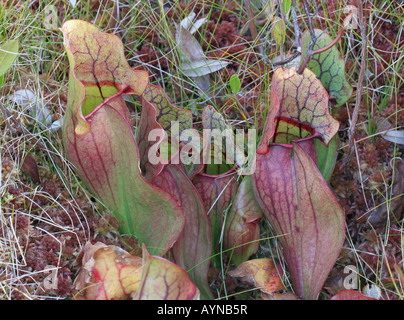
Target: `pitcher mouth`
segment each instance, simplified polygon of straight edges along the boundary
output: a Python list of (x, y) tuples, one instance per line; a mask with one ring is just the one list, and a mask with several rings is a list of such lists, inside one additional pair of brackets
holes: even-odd
[(290, 145), (295, 141), (304, 141), (316, 138), (321, 138), (320, 134), (308, 124), (299, 122), (293, 119), (285, 117), (277, 117), (275, 120), (275, 131), (273, 135), (269, 141), (269, 145)]
[(114, 99), (124, 94), (128, 91), (128, 87), (127, 85), (123, 85), (121, 89), (116, 93), (104, 99), (102, 102), (92, 109), (93, 110), (87, 113), (88, 114), (83, 114), (85, 120), (90, 120), (93, 115), (104, 106), (106, 105)]

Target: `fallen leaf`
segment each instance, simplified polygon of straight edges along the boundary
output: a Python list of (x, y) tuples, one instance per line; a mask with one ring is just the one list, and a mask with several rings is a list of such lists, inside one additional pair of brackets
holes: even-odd
[(63, 115), (62, 117), (61, 115), (60, 120), (57, 120), (52, 123), (49, 128), (52, 132), (55, 132), (61, 129), (63, 121)]
[(31, 176), (32, 179), (34, 183), (40, 183), (40, 179), (37, 161), (36, 161), (35, 157), (28, 153), (25, 156), (22, 160), (21, 169)]
[[(199, 89), (203, 92), (207, 91), (210, 86), (210, 74), (227, 66), (228, 62), (222, 60), (208, 59), (205, 54), (201, 46), (192, 33), (182, 26), (182, 24), (176, 25), (176, 40), (179, 46), (183, 62), (182, 66), (182, 70), (185, 75), (192, 78), (196, 83), (200, 85)], [(188, 26), (188, 23), (184, 24)]]
[(28, 89), (23, 89), (17, 91), (13, 94), (9, 96), (9, 100), (22, 107), (31, 114), (35, 121), (40, 124), (40, 128), (44, 130), (51, 126), (53, 122), (51, 112), (46, 105), (41, 102), (33, 92)]
[(192, 26), (193, 22), (194, 19), (196, 15), (194, 11), (192, 11), (189, 15), (182, 20), (181, 20), (180, 24), (183, 28), (188, 29)]
[(380, 287), (374, 284), (367, 284), (364, 288), (363, 286), (362, 292), (364, 295), (372, 298), (377, 299), (381, 298), (381, 291)]
[(271, 294), (280, 291), (285, 290), (284, 286), (281, 279), (282, 274), (282, 270), (280, 266), (275, 264), (273, 260), (274, 259), (265, 258), (261, 259), (257, 259), (246, 261), (239, 265), (236, 269), (229, 272), (229, 275), (235, 278), (237, 278), (241, 281), (254, 286), (261, 289), (264, 293)]
[(188, 29), (191, 34), (193, 34), (207, 21), (208, 21), (207, 17), (199, 19), (194, 22), (194, 19), (196, 15), (195, 12), (192, 11), (189, 15), (180, 22), (180, 24), (183, 28)]
[[(341, 266), (336, 265), (331, 271), (324, 285), (323, 289), (327, 291), (332, 296), (343, 290), (347, 289), (344, 285), (344, 280), (346, 284), (350, 278), (347, 279), (347, 274), (343, 272), (349, 269), (349, 273), (351, 270), (348, 266), (348, 268)], [(351, 278), (352, 285), (355, 283), (353, 278), (352, 280)], [(353, 286), (349, 288), (354, 288)]]
[(404, 145), (404, 130), (390, 130), (382, 135), (383, 138), (388, 141), (399, 144)]
[(184, 62), (182, 66), (182, 70), (185, 75), (191, 77), (198, 77), (207, 75), (219, 70), (227, 66), (228, 62), (226, 61), (203, 58), (202, 60), (198, 60), (189, 62)]
[(358, 9), (356, 6), (352, 5), (346, 5), (343, 12), (347, 14), (353, 14), (349, 16), (347, 16), (344, 20), (344, 28), (348, 28), (348, 26), (349, 26), (354, 29), (357, 29), (358, 25)]
[(390, 216), (390, 220), (393, 219), (398, 221), (402, 218), (404, 210), (404, 203), (403, 199), (404, 189), (404, 161), (400, 160), (395, 160), (394, 163), (395, 163), (394, 178), (392, 185), (392, 191), (391, 196), (389, 193), (389, 200), (381, 199), (384, 203), (373, 211), (371, 213), (367, 221), (367, 225), (371, 225), (374, 227), (381, 227), (385, 225), (388, 220), (387, 218), (388, 212)]
[(180, 46), (181, 52), (180, 52), (185, 62), (186, 61), (199, 61), (205, 59), (205, 54), (202, 47), (196, 39), (188, 30), (184, 28), (181, 25), (176, 27), (176, 41)]
[(44, 12), (45, 17), (43, 22), (44, 26), (45, 29), (52, 30), (57, 30), (60, 22), (57, 11), (57, 8), (53, 5), (49, 5), (45, 7)]

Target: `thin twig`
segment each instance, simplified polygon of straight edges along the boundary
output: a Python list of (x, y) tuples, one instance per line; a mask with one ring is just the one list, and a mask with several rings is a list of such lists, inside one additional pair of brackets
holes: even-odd
[(305, 12), (307, 16), (308, 20), (308, 24), (309, 30), (312, 35), (314, 35), (314, 29), (312, 23), (311, 16), (309, 10), (308, 4), (306, 0), (303, 0), (304, 8), (305, 8)]
[[(365, 137), (358, 140), (354, 140), (354, 143), (357, 144), (361, 142), (372, 138), (379, 135), (383, 135), (394, 129), (394, 130), (398, 130), (404, 128), (404, 126), (399, 126), (392, 129), (391, 128), (383, 131), (379, 131), (374, 134), (365, 136)], [(338, 151), (339, 150), (342, 150), (346, 148), (350, 149), (348, 148), (350, 147), (349, 143), (339, 147)]]
[(312, 23), (311, 16), (310, 14), (308, 5), (306, 0), (303, 0), (304, 8), (308, 19), (308, 23), (309, 31), (311, 36), (311, 40), (309, 46), (308, 51), (304, 60), (299, 67), (297, 73), (301, 75), (308, 64), (311, 59), (311, 58), (314, 53), (314, 47), (317, 40), (320, 36), (316, 36), (314, 30)]
[(361, 0), (357, 0), (358, 12), (358, 21), (361, 32), (362, 41), (361, 60), (360, 72), (358, 82), (356, 93), (356, 100), (354, 109), (349, 130), (349, 154), (351, 154), (353, 150), (354, 137), (354, 133), (359, 111), (361, 101), (363, 81), (365, 69), (367, 44), (367, 32), (365, 24), (363, 17), (363, 8)]
[(332, 47), (338, 42), (342, 35), (344, 30), (344, 28), (341, 28), (335, 39), (330, 43), (324, 47), (318, 49), (313, 52), (313, 55), (318, 54), (324, 52), (328, 50)]
[(314, 54), (318, 54), (326, 51), (336, 44), (338, 42), (347, 26), (349, 24), (353, 17), (353, 12), (351, 12), (344, 20), (343, 26), (339, 31), (336, 37), (331, 43), (324, 47), (316, 50), (315, 49)]
[(322, 37), (321, 36), (325, 31), (322, 32), (322, 33), (317, 36), (313, 35), (311, 35), (311, 42), (310, 42), (308, 50), (304, 59), (302, 63), (301, 63), (297, 72), (298, 74), (302, 74), (305, 69), (310, 61), (312, 57), (315, 53), (314, 48), (316, 42), (318, 38)]
[(300, 30), (297, 17), (296, 8), (296, 0), (293, 0), (292, 3), (292, 17), (294, 26), (295, 36), (295, 40), (298, 52), (301, 52), (301, 43), (300, 34)]
[(295, 52), (294, 54), (285, 59), (281, 61), (274, 62), (272, 65), (274, 66), (278, 66), (286, 64), (292, 61), (300, 55), (300, 52)]
[(330, 43), (324, 47), (314, 50), (315, 43), (322, 35), (326, 31), (324, 31), (316, 37), (312, 24), (311, 17), (308, 10), (308, 6), (306, 1), (304, 1), (305, 9), (308, 19), (309, 30), (311, 35), (311, 41), (309, 45), (308, 51), (304, 60), (299, 67), (298, 72), (300, 74), (303, 72), (307, 65), (310, 61), (313, 55), (318, 54), (324, 52), (328, 50), (336, 44), (340, 39), (344, 31), (349, 23), (353, 17), (353, 12), (350, 13), (344, 20), (343, 26), (339, 31), (335, 39)]

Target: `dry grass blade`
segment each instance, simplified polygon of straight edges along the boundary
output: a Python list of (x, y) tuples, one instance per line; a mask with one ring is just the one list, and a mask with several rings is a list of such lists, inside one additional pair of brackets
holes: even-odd
[[(196, 127), (200, 125), (202, 107), (211, 105), (221, 112), (235, 129), (262, 129), (270, 104), (271, 77), (274, 67), (288, 64), (300, 55), (302, 30), (317, 28), (328, 31), (345, 60), (347, 80), (356, 87), (356, 94), (340, 108), (331, 107), (332, 114), (341, 124), (339, 134), (341, 142), (338, 159), (330, 184), (346, 213), (347, 239), (331, 278), (338, 278), (340, 286), (331, 284), (324, 287), (321, 298), (328, 299), (338, 289), (343, 289), (344, 270), (347, 266), (355, 271), (358, 291), (368, 284), (380, 287), (382, 299), (404, 299), (403, 280), (404, 233), (402, 211), (402, 191), (397, 170), (388, 165), (395, 159), (403, 158), (404, 151), (399, 139), (389, 137), (404, 129), (404, 7), (400, 1), (389, 0), (375, 1), (291, 1), (289, 14), (283, 13), (282, 4), (288, 1), (270, 0), (249, 1), (213, 0), (180, 1), (98, 0), (72, 1), (1, 1), (0, 16), (0, 46), (12, 39), (18, 39), (21, 52), (0, 82), (0, 165), (0, 299), (54, 299), (71, 298), (71, 283), (79, 271), (75, 261), (87, 240), (101, 241), (130, 250), (138, 246), (135, 240), (118, 234), (118, 223), (98, 199), (91, 198), (76, 177), (70, 163), (65, 159), (60, 134), (43, 128), (22, 107), (10, 102), (9, 97), (19, 90), (30, 90), (50, 110), (53, 121), (60, 120), (66, 109), (68, 82), (67, 57), (64, 53), (62, 34), (57, 29), (64, 20), (79, 19), (89, 21), (104, 31), (115, 33), (122, 38), (127, 59), (132, 67), (150, 72), (150, 83), (161, 85), (175, 106), (194, 110)], [(209, 89), (204, 93), (198, 92), (195, 79), (181, 56), (181, 45), (175, 38), (175, 25), (193, 13), (196, 20), (205, 19), (193, 35), (208, 59), (226, 62), (224, 67), (209, 74)], [(259, 290), (238, 286), (226, 276), (232, 268), (231, 262), (220, 251), (221, 270), (212, 270), (211, 286), (219, 299), (260, 299)], [(292, 288), (283, 252), (265, 221), (261, 226), (261, 240), (257, 258), (274, 258), (281, 262), (282, 281), (288, 290)], [(272, 21), (276, 15), (285, 21), (286, 34), (282, 49), (286, 56), (277, 61), (280, 49), (271, 33)], [(135, 98), (128, 97), (133, 122), (136, 128), (140, 107)], [(356, 8), (359, 29), (344, 27)], [(229, 79), (233, 75), (241, 81), (237, 94), (229, 90)], [(366, 220), (372, 215), (377, 222), (370, 227)]]
[(358, 118), (358, 114), (361, 102), (362, 94), (362, 89), (364, 77), (366, 66), (367, 39), (367, 31), (366, 24), (364, 20), (363, 10), (363, 6), (362, 1), (358, 0), (357, 2), (359, 14), (358, 17), (361, 34), (362, 41), (361, 46), (362, 50), (361, 51), (361, 63), (356, 94), (356, 101), (354, 110), (352, 116), (349, 132), (349, 143), (350, 147), (349, 149), (352, 153), (353, 139), (353, 135)]

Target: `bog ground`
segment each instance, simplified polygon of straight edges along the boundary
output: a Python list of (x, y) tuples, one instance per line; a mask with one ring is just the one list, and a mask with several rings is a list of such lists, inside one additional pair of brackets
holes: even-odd
[[(194, 1), (85, 0), (16, 1), (0, 0), (0, 50), (2, 67), (11, 59), (10, 67), (0, 76), (1, 196), (0, 228), (0, 299), (74, 299), (111, 298), (105, 279), (119, 279), (123, 291), (129, 288), (122, 278), (111, 278), (105, 270), (119, 273), (112, 262), (114, 258), (127, 268), (124, 272), (135, 272), (141, 288), (118, 298), (146, 298), (150, 279), (140, 276), (143, 267), (152, 273), (157, 269), (167, 270), (187, 291), (180, 291), (180, 298), (199, 298), (199, 290), (202, 296), (216, 299), (269, 300), (271, 299), (298, 299), (292, 265), (270, 213), (257, 213), (274, 205), (263, 194), (276, 193), (277, 181), (264, 180), (268, 177), (280, 177), (266, 172), (250, 181), (235, 175), (236, 184), (219, 182), (207, 191), (204, 184), (207, 176), (231, 175), (231, 166), (204, 168), (206, 176), (198, 175), (203, 168), (188, 168), (185, 179), (176, 168), (154, 179), (155, 171), (143, 163), (140, 135), (148, 124), (165, 128), (164, 119), (181, 119), (181, 126), (201, 132), (205, 128), (257, 129), (257, 146), (270, 125), (265, 123), (270, 114), (276, 121), (269, 144), (266, 140), (260, 143), (271, 148), (271, 144), (291, 144), (288, 134), (305, 139), (313, 133), (323, 138), (329, 133), (321, 131), (325, 126), (336, 128), (335, 154), (318, 152), (323, 188), (312, 188), (331, 196), (341, 206), (345, 236), (342, 249), (327, 243), (328, 252), (338, 252), (317, 299), (328, 300), (349, 288), (356, 292), (351, 295), (338, 296), (343, 299), (355, 299), (356, 294), (381, 300), (401, 300), (404, 296), (403, 252), (404, 252), (403, 226), (404, 194), (404, 3), (397, 1), (296, 1), (258, 0), (257, 1), (220, 0), (220, 1), (194, 0)], [(74, 160), (68, 153), (61, 125), (77, 91), (71, 90), (74, 79), (95, 96), (96, 105), (86, 104), (86, 116), (112, 95), (119, 95), (127, 106), (134, 144), (139, 143), (140, 169), (136, 173), (147, 188), (163, 190), (157, 196), (179, 212), (190, 205), (192, 214), (185, 213), (185, 222), (198, 217), (198, 240), (213, 243), (212, 247), (195, 244), (195, 252), (204, 249), (207, 256), (190, 267), (186, 254), (178, 248), (179, 236), (165, 243), (167, 250), (146, 252), (136, 237), (123, 231), (130, 218), (115, 213), (121, 209), (89, 188), (72, 163)], [(294, 91), (293, 80), (301, 75), (279, 76), (280, 68), (297, 73), (299, 66), (307, 67), (302, 76), (315, 88), (316, 96), (327, 95), (325, 111), (340, 123), (336, 127), (328, 122), (302, 121), (293, 132), (295, 124), (303, 119), (287, 119), (288, 99), (280, 99), (279, 114), (272, 114), (275, 93), (281, 97), (289, 95), (299, 101), (304, 88)], [(304, 64), (305, 57), (323, 47), (323, 38), (313, 48), (309, 43), (315, 29), (326, 30), (330, 41), (337, 39), (326, 52), (310, 56), (320, 67), (325, 65), (324, 54), (334, 55), (344, 77), (337, 85), (338, 91), (324, 84), (335, 78), (331, 67), (320, 75), (315, 64)], [(142, 99), (123, 90), (116, 75), (126, 58), (129, 68), (148, 72), (149, 87), (146, 90), (142, 87)], [(93, 59), (93, 76), (101, 59), (114, 79), (106, 79), (94, 93), (85, 78), (85, 50)], [(110, 40), (96, 30), (115, 35), (123, 45), (123, 56), (114, 70), (108, 62), (114, 54), (101, 58)], [(66, 21), (81, 20), (88, 38), (95, 37), (102, 44), (97, 52), (86, 41), (75, 43)], [(82, 274), (91, 259), (96, 259), (91, 268), (103, 269), (101, 260), (106, 264), (103, 281), (93, 279), (91, 284), (101, 283), (107, 294), (87, 290), (94, 273)], [(248, 234), (251, 242), (241, 253), (230, 236), (233, 222)], [(150, 105), (164, 112), (153, 121), (141, 122), (147, 117), (142, 113)], [(206, 283), (196, 275), (204, 263), (206, 268)], [(293, 229), (296, 234), (304, 230), (304, 223)], [(311, 167), (311, 162), (302, 156), (304, 167)], [(305, 171), (295, 182), (312, 175)], [(304, 97), (308, 101), (314, 96), (309, 92)], [(232, 220), (225, 218), (243, 212)], [(127, 158), (127, 165), (138, 167)], [(161, 297), (172, 298), (173, 292)], [(156, 209), (154, 217), (164, 210)], [(328, 207), (329, 199), (321, 200)], [(315, 116), (317, 107), (310, 109)], [(315, 207), (315, 199), (308, 202)], [(174, 203), (181, 202), (181, 210)]]

